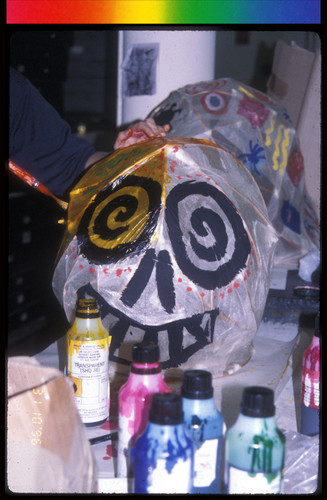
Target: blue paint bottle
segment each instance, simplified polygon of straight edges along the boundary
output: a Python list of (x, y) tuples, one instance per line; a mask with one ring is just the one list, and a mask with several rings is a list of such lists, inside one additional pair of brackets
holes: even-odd
[(213, 396), (212, 376), (210, 372), (203, 370), (189, 370), (184, 372), (181, 390), (184, 414), (184, 420), (187, 433), (193, 442), (194, 448), (194, 462), (192, 494), (213, 494), (221, 492), (221, 468), (223, 444), (224, 421), (222, 415), (216, 408)]
[(244, 388), (240, 411), (237, 421), (226, 433), (225, 448), (225, 474), (226, 494), (270, 494), (281, 493), (284, 463), (285, 443), (285, 437), (276, 425), (275, 417), (274, 394), (270, 388), (254, 386)]
[(184, 419), (181, 396), (175, 393), (157, 393), (152, 396), (148, 425), (144, 433), (137, 438), (132, 454), (134, 473), (134, 493), (163, 493), (167, 494), (190, 493), (192, 485), (193, 451), (192, 442), (185, 432)]

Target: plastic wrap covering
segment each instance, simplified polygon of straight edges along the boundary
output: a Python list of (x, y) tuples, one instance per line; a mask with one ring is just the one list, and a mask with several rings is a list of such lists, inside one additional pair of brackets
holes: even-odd
[(318, 493), (321, 486), (321, 479), (318, 474), (319, 458), (319, 435), (315, 436), (307, 436), (291, 431), (284, 431), (286, 439), (285, 460), (285, 464), (283, 486), (283, 493), (291, 495)]
[(89, 441), (75, 405), (73, 385), (61, 372), (55, 369), (41, 366), (34, 358), (22, 357), (13, 357), (8, 359), (8, 396), (7, 419), (7, 486), (12, 493), (96, 493), (96, 469)]
[(280, 237), (276, 250), (275, 264), (295, 262), (309, 251), (317, 250), (319, 246), (319, 230), (318, 221), (305, 187), (304, 170), (304, 162), (296, 132), (285, 109), (270, 97), (250, 87), (228, 78), (218, 80), (199, 82), (179, 89), (171, 93), (151, 114), (159, 124), (169, 123), (172, 127), (168, 135), (173, 137), (177, 136), (205, 138), (223, 147), (236, 156), (249, 170), (258, 184), (267, 206), (269, 217)]
[(229, 153), (212, 143), (202, 139), (156, 139), (119, 150), (90, 168), (70, 193), (67, 228), (53, 278), (53, 288), (66, 313), (68, 320), (72, 320), (77, 297), (94, 297), (98, 302), (103, 323), (112, 336), (110, 351), (110, 369), (127, 373), (129, 369), (131, 344), (146, 338), (159, 342), (162, 365), (164, 369), (173, 367), (204, 368), (217, 375), (233, 372), (249, 360), (253, 351), (252, 343), (262, 316), (269, 287), (272, 259), (277, 239), (276, 233), (269, 221), (261, 192), (246, 167)]

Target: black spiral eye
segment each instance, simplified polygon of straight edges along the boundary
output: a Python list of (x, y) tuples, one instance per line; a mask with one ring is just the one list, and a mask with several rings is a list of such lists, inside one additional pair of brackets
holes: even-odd
[(184, 274), (195, 283), (207, 290), (211, 290), (228, 285), (245, 266), (251, 250), (251, 244), (241, 218), (232, 202), (220, 191), (212, 185), (204, 183), (187, 182), (174, 187), (167, 198), (166, 207), (166, 220), (170, 239), (177, 263)]
[(148, 244), (156, 226), (161, 204), (161, 187), (159, 183), (149, 178), (130, 175), (120, 182), (115, 188), (109, 186), (98, 194), (88, 207), (82, 217), (77, 233), (81, 251), (92, 263), (103, 263), (114, 262), (133, 252), (138, 252)]
[(201, 100), (202, 105), (206, 112), (217, 115), (218, 114), (222, 114), (227, 112), (228, 106), (228, 101), (224, 94), (217, 92), (207, 92), (209, 93), (204, 94)]

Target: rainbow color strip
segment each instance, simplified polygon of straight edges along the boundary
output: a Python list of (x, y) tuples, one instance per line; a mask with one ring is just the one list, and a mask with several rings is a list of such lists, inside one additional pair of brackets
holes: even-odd
[(295, 24), (299, 23), (314, 24), (321, 23), (320, 0), (154, 0), (22, 0), (7, 0), (7, 24), (111, 24), (215, 24), (265, 23), (270, 24)]

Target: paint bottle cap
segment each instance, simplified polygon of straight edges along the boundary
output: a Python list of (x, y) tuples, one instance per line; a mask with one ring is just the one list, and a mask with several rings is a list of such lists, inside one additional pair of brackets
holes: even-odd
[(212, 380), (212, 376), (210, 372), (203, 370), (188, 370), (184, 372), (183, 377), (181, 391), (181, 396), (190, 399), (207, 399), (212, 398), (213, 394)]
[(151, 403), (151, 407), (149, 413), (149, 422), (150, 422), (162, 425), (177, 425), (183, 423), (184, 419), (184, 415), (182, 403), (182, 399), (180, 395), (176, 393), (156, 393), (152, 395)]
[(275, 415), (274, 397), (274, 393), (271, 389), (264, 387), (254, 386), (244, 388), (242, 399), (240, 411), (243, 415), (259, 418), (267, 418)]
[(100, 317), (100, 315), (96, 300), (92, 298), (88, 298), (90, 299), (78, 299), (76, 310), (76, 317), (83, 318), (95, 318)]
[(159, 346), (153, 342), (141, 342), (133, 345), (132, 350), (132, 361), (138, 363), (154, 363), (159, 361)]

